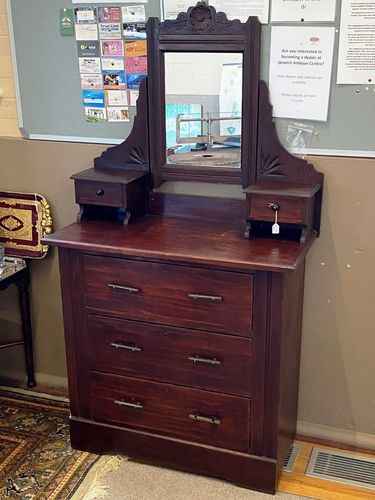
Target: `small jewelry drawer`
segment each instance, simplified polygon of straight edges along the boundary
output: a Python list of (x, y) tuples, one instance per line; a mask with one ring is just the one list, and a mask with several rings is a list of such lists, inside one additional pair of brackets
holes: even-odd
[(266, 195), (259, 195), (253, 194), (251, 197), (249, 215), (249, 219), (256, 220), (275, 221), (275, 210), (271, 207), (278, 207), (277, 212), (277, 218), (279, 222), (299, 224), (297, 223), (304, 223), (305, 217), (304, 218), (303, 199), (282, 196)]
[(253, 274), (213, 270), (168, 264), (135, 261), (126, 259), (86, 255), (84, 259), (85, 303), (90, 309), (126, 319), (219, 332), (243, 336), (250, 336), (252, 327), (253, 285)]
[(88, 314), (87, 321), (89, 357), (90, 368), (94, 370), (144, 378), (242, 396), (250, 396), (251, 350), (251, 339), (189, 330), (181, 328), (166, 327)]
[(123, 197), (121, 184), (117, 183), (104, 182), (80, 180), (75, 180), (76, 202), (80, 204), (86, 204), (101, 205), (119, 207), (123, 206)]
[(99, 422), (121, 425), (127, 427), (145, 430), (215, 446), (242, 451), (248, 451), (250, 447), (250, 399), (243, 398), (160, 383), (94, 372), (91, 376), (91, 418)]

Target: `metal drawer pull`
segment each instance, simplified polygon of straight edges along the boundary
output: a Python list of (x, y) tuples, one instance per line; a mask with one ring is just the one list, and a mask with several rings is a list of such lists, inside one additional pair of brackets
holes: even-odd
[(114, 400), (113, 402), (118, 405), (120, 406), (124, 406), (136, 409), (143, 409), (143, 404), (139, 403), (140, 402), (134, 403), (129, 402), (122, 400)]
[(199, 363), (213, 365), (220, 365), (222, 362), (219, 360), (215, 358), (205, 358), (198, 356), (190, 356), (189, 355), (188, 360), (195, 362), (193, 363)]
[(194, 300), (204, 300), (214, 302), (222, 302), (222, 297), (220, 296), (203, 295), (197, 294), (193, 294), (189, 293), (188, 296), (190, 298)]
[(216, 425), (220, 425), (221, 422), (222, 421), (213, 416), (212, 417), (208, 417), (197, 414), (189, 414), (189, 418), (195, 421), (205, 422), (208, 423)]
[(118, 289), (126, 291), (130, 293), (138, 293), (139, 291), (139, 289), (138, 288), (134, 288), (127, 286), (113, 284), (109, 283), (108, 286), (110, 288), (114, 289)]
[(115, 348), (123, 349), (128, 350), (134, 352), (141, 352), (142, 350), (142, 348), (135, 346), (123, 344), (121, 343), (111, 342), (110, 345)]

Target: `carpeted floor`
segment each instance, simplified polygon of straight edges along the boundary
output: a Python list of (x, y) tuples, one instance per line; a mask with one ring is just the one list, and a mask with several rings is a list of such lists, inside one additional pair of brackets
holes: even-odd
[(112, 467), (112, 471), (102, 473), (101, 460), (95, 466), (97, 473), (93, 470), (93, 475), (91, 472), (71, 500), (212, 500), (273, 500), (297, 500), (306, 498), (300, 496), (282, 493), (278, 493), (274, 496), (237, 487), (224, 481), (153, 466), (141, 464), (119, 457), (117, 467)]
[(274, 498), (278, 500), (296, 500), (304, 497), (279, 493), (274, 497), (237, 487), (226, 482), (210, 478), (137, 463), (118, 457), (100, 457), (88, 453), (72, 450), (69, 443), (68, 404), (63, 401), (57, 401), (25, 394), (0, 390), (0, 499), (37, 500), (202, 500), (264, 500)]
[(88, 453), (72, 450), (69, 443), (69, 426), (68, 421), (69, 411), (67, 402), (55, 401), (13, 392), (6, 392), (0, 391), (0, 499), (49, 500), (55, 499), (68, 500), (78, 487), (91, 467), (95, 464), (99, 457)]

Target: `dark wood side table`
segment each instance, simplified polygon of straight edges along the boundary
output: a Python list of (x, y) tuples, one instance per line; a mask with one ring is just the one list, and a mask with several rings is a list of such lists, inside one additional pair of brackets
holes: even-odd
[[(13, 341), (0, 339), (0, 349), (2, 349), (19, 345), (24, 345), (25, 356), (27, 376), (27, 387), (32, 388), (36, 386), (34, 371), (32, 339), (32, 333), (30, 309), (29, 293), (30, 277), (28, 264), (26, 263), (25, 267), (21, 268), (14, 267), (13, 272), (2, 279), (0, 274), (0, 291), (7, 289), (9, 285), (14, 284), (17, 286), (19, 295), (19, 301), (21, 316), (23, 340)], [(14, 259), (20, 261), (23, 259)]]

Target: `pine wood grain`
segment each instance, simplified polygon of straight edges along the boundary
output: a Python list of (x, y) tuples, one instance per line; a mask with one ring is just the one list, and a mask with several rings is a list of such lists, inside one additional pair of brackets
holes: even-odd
[[(335, 482), (307, 476), (304, 475), (314, 445), (312, 443), (297, 441), (301, 447), (299, 451), (297, 459), (292, 472), (283, 472), (280, 479), (277, 491), (304, 496), (318, 500), (353, 500), (357, 499), (366, 500), (374, 500), (375, 496), (375, 491), (373, 490), (342, 484)], [(373, 454), (362, 452), (355, 452), (359, 457), (367, 457), (374, 458)], [(337, 450), (339, 449), (327, 446), (319, 444), (318, 448), (325, 448), (329, 450)]]

